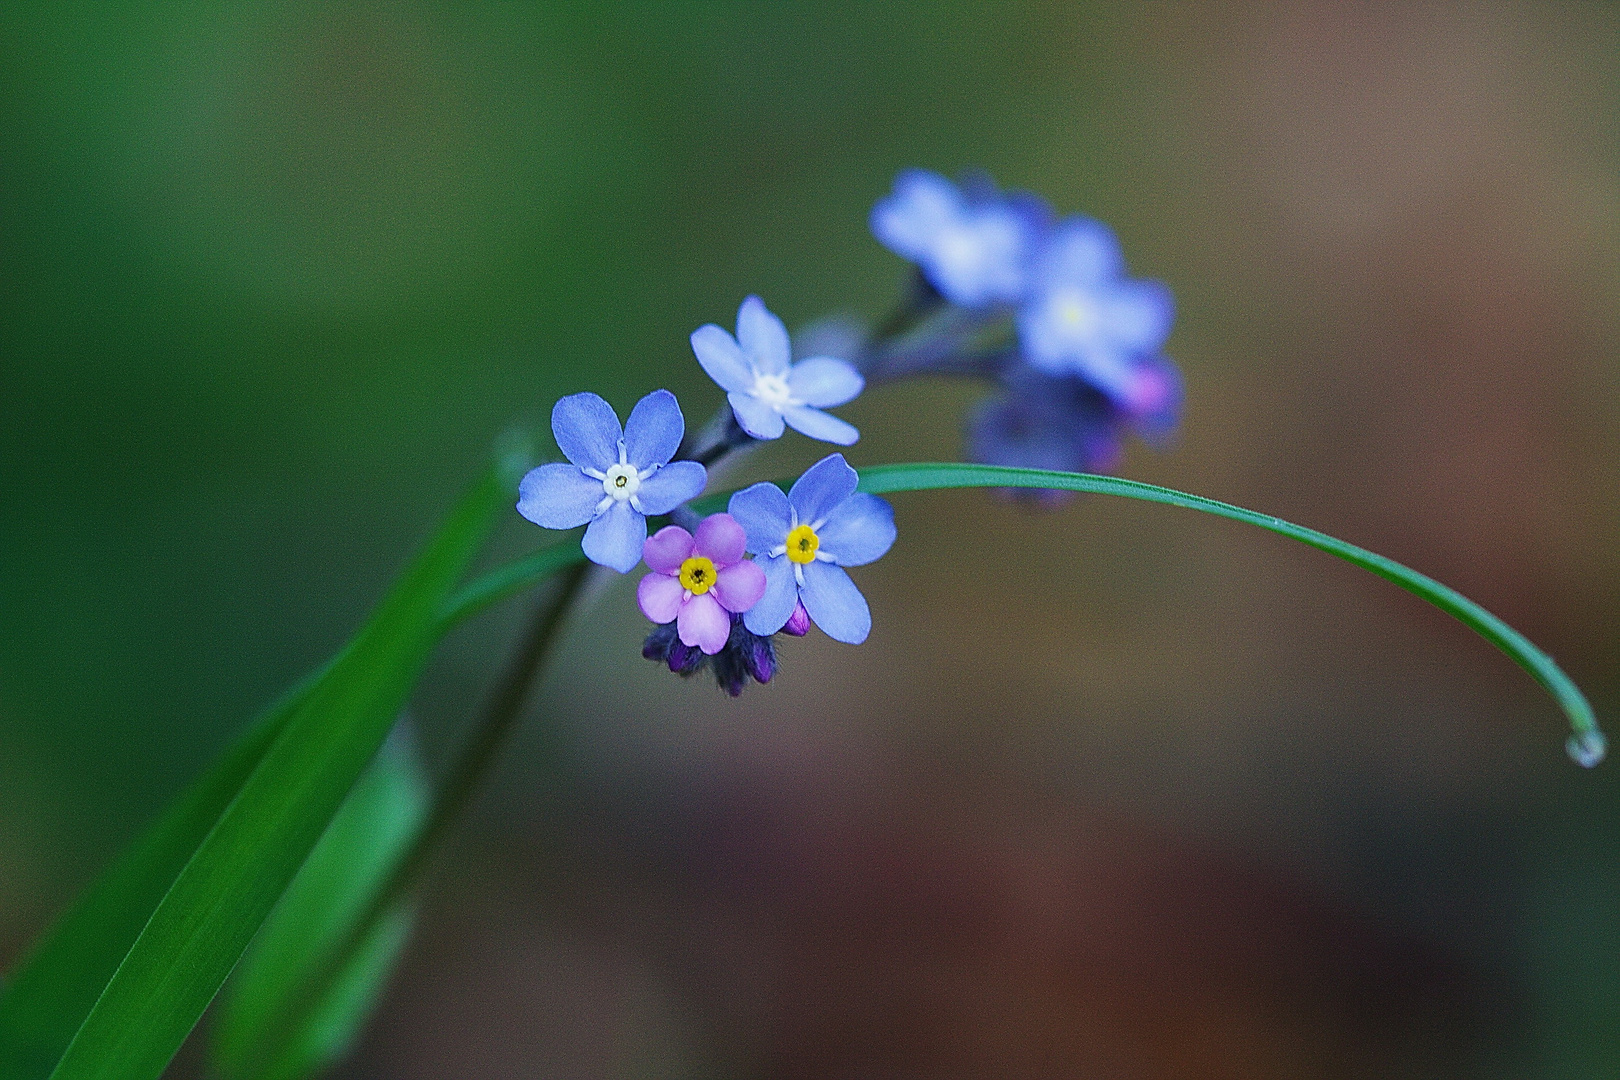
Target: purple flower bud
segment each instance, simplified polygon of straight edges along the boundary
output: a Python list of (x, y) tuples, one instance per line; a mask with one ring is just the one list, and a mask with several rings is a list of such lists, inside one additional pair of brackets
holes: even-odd
[(699, 648), (687, 646), (679, 640), (675, 623), (657, 626), (645, 639), (642, 652), (644, 658), (658, 662), (666, 663), (670, 671), (686, 677), (696, 673), (707, 659)]
[(744, 657), (749, 674), (759, 683), (765, 684), (770, 681), (776, 671), (776, 657), (770, 637), (758, 637), (750, 634), (752, 641), (748, 644)]
[(782, 627), (782, 631), (792, 636), (801, 637), (807, 634), (811, 624), (809, 615), (802, 603), (797, 603), (786, 624)]
[(740, 615), (733, 615), (726, 645), (713, 655), (705, 654), (700, 647), (684, 645), (674, 623), (657, 626), (645, 640), (642, 652), (644, 658), (666, 664), (671, 672), (688, 678), (712, 664), (717, 684), (732, 697), (739, 696), (750, 680), (765, 684), (775, 675), (776, 657), (771, 637), (756, 635), (747, 629)]
[(667, 664), (671, 672), (683, 675), (695, 672), (702, 664), (704, 655), (699, 648), (685, 645), (677, 639), (671, 645), (668, 653)]

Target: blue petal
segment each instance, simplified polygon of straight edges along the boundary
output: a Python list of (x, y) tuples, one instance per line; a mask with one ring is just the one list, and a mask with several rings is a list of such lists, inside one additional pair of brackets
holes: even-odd
[(867, 602), (844, 570), (832, 564), (818, 561), (803, 565), (804, 584), (798, 593), (812, 620), (831, 638), (849, 644), (861, 644), (867, 637), (871, 628), (871, 616)]
[(569, 460), (579, 467), (604, 470), (619, 462), (619, 443), (622, 433), (617, 416), (609, 404), (597, 394), (586, 392), (564, 397), (556, 402), (552, 415), (552, 428), (558, 447)]
[(809, 524), (826, 518), (841, 503), (854, 494), (858, 481), (858, 475), (839, 453), (834, 453), (813, 464), (792, 486), (788, 498), (801, 523)]
[(819, 530), (820, 551), (830, 556), (840, 566), (860, 566), (876, 560), (888, 551), (894, 542), (897, 534), (892, 507), (884, 500), (870, 494), (858, 493), (845, 500), (828, 515), (823, 528)]
[(975, 307), (994, 302), (1017, 302), (1026, 291), (1026, 268), (1031, 240), (1024, 217), (997, 203), (976, 211), (951, 230), (949, 242), (943, 242), (921, 262), (929, 278), (947, 298), (964, 306)]
[(783, 409), (782, 416), (790, 426), (811, 438), (844, 446), (852, 445), (859, 440), (859, 431), (852, 425), (823, 411), (805, 406), (788, 406)]
[(748, 540), (747, 550), (758, 555), (766, 554), (784, 542), (791, 525), (789, 499), (775, 484), (760, 482), (733, 494), (729, 501), (728, 512), (743, 528)]
[(1117, 240), (1111, 229), (1100, 221), (1076, 215), (1061, 222), (1050, 234), (1041, 256), (1037, 273), (1042, 282), (1058, 282), (1078, 284), (1095, 284), (1120, 276), (1124, 271), (1123, 256)]
[(748, 550), (757, 555), (764, 555), (787, 539), (787, 529), (792, 528), (791, 511), (780, 486), (760, 483), (743, 489), (732, 496), (726, 510), (748, 536)]
[(602, 482), (584, 475), (576, 465), (556, 463), (538, 467), (528, 472), (520, 482), (517, 511), (530, 521), (549, 529), (570, 529), (586, 524), (595, 516), (596, 508), (605, 496)]
[(643, 545), (647, 536), (644, 516), (633, 509), (628, 502), (617, 502), (590, 524), (582, 540), (582, 547), (587, 557), (598, 564), (626, 573), (635, 568), (641, 559)]
[(787, 377), (788, 386), (794, 397), (811, 406), (823, 408), (844, 404), (859, 395), (864, 387), (864, 379), (851, 363), (828, 356), (815, 356), (793, 365)]
[(1156, 281), (1121, 281), (1098, 297), (1098, 306), (1109, 338), (1121, 346), (1137, 352), (1151, 353), (1159, 350), (1170, 333), (1174, 317), (1174, 301), (1169, 288)]
[(779, 631), (786, 623), (795, 608), (798, 598), (798, 586), (792, 569), (793, 565), (784, 555), (773, 558), (762, 558), (754, 560), (766, 574), (766, 588), (760, 600), (743, 615), (744, 625), (755, 634), (766, 635)]
[(728, 399), (739, 424), (747, 433), (757, 439), (768, 440), (779, 438), (784, 432), (784, 420), (780, 412), (746, 392), (733, 392), (728, 394)]
[(628, 463), (641, 470), (668, 462), (678, 449), (684, 434), (684, 419), (675, 396), (667, 390), (661, 389), (644, 396), (635, 406), (626, 422), (624, 436)]
[(781, 374), (787, 371), (791, 357), (790, 339), (785, 326), (779, 318), (768, 310), (758, 296), (748, 296), (739, 308), (737, 323), (737, 341), (744, 355), (752, 360), (758, 371), (768, 374)]
[(693, 351), (703, 369), (724, 391), (735, 392), (751, 390), (755, 380), (755, 373), (730, 333), (715, 324), (706, 324), (693, 332), (690, 339)]
[(646, 514), (655, 515), (667, 514), (676, 507), (698, 496), (706, 485), (706, 469), (699, 463), (688, 460), (668, 463), (642, 482), (637, 493), (637, 498)]
[(874, 207), (870, 219), (871, 230), (879, 242), (903, 257), (917, 261), (931, 252), (942, 229), (962, 216), (965, 207), (956, 186), (940, 175), (922, 169), (912, 169), (901, 173), (896, 179), (893, 194), (880, 200)]

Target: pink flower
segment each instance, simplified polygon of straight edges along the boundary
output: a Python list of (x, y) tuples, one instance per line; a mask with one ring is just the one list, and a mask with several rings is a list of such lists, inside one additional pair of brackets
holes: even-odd
[(705, 655), (717, 654), (725, 645), (731, 632), (731, 613), (744, 613), (760, 599), (767, 585), (763, 570), (744, 557), (746, 538), (743, 528), (728, 514), (720, 512), (700, 522), (695, 536), (676, 526), (666, 526), (644, 542), (643, 558), (652, 571), (638, 584), (637, 601), (646, 617), (661, 625), (675, 620), (682, 644), (700, 649)]

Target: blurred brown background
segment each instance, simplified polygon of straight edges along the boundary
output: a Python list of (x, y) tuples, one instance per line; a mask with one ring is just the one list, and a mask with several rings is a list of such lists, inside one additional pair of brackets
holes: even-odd
[[(865, 212), (902, 166), (977, 167), (1116, 225), (1135, 273), (1173, 285), (1189, 407), (1172, 453), (1133, 448), (1123, 473), (1276, 513), (1400, 558), (1483, 602), (1553, 653), (1611, 719), (1620, 714), (1620, 638), (1620, 11), (1608, 4), (654, 5), (575, 8), (291, 3), (9, 10), (5, 50), (0, 408), (0, 961), (20, 947), (263, 704), (342, 640), (506, 424), (542, 418), (558, 394), (596, 388), (620, 406), (667, 384), (695, 422), (721, 401), (686, 352), (685, 335), (755, 290), (793, 324), (837, 308), (879, 315), (903, 269), (865, 233)], [(877, 626), (858, 650), (815, 636), (788, 645), (779, 681), (732, 703), (706, 682), (680, 683), (638, 657), (643, 625), (624, 582), (578, 623), (491, 791), (431, 881), (419, 935), (346, 1077), (1578, 1077), (1620, 1074), (1620, 792), (1612, 764), (1584, 773), (1563, 758), (1561, 720), (1526, 675), (1465, 630), (1378, 579), (1275, 537), (1180, 511), (1095, 498), (1040, 516), (970, 492), (896, 496), (901, 542), (859, 577)], [(940, 382), (884, 387), (841, 412), (865, 431), (854, 464), (956, 456), (959, 416), (980, 388)], [(446, 645), (415, 707), (429, 764), (442, 761), (523, 612), (514, 604)], [(782, 476), (820, 456), (806, 440), (782, 440), (752, 470)], [(503, 552), (537, 542), (514, 518)]]

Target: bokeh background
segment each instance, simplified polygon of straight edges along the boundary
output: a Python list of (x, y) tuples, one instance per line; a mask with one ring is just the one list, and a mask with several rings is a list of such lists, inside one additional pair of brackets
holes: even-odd
[[(1135, 272), (1173, 284), (1189, 407), (1171, 452), (1133, 448), (1122, 471), (1322, 527), (1431, 572), (1498, 611), (1558, 657), (1614, 722), (1620, 713), (1620, 9), (1583, 3), (978, 4), (52, 3), (13, 0), (0, 16), (0, 965), (269, 701), (343, 641), (505, 431), (542, 420), (557, 395), (591, 388), (623, 407), (656, 385), (675, 389), (695, 422), (722, 400), (688, 354), (686, 335), (756, 291), (792, 324), (835, 310), (880, 316), (904, 277), (864, 220), (900, 167), (981, 168), (1116, 226)], [(578, 622), (501, 771), (427, 888), (420, 932), (345, 1077), (1580, 1077), (1620, 1075), (1620, 765), (1583, 773), (1563, 757), (1561, 719), (1525, 675), (1465, 630), (1379, 580), (1266, 534), (1163, 508), (1096, 499), (1033, 517), (973, 492), (896, 497), (901, 543), (861, 576), (878, 628), (858, 650), (815, 636), (789, 645), (779, 682), (734, 701), (656, 670), (637, 655), (643, 625), (622, 582)], [(954, 456), (975, 386), (941, 382), (886, 386), (841, 411), (865, 430), (854, 464)], [(446, 643), (413, 707), (428, 764), (444, 760), (524, 611), (514, 603)], [(790, 474), (821, 453), (795, 437), (753, 462), (754, 476)], [(496, 543), (508, 555), (540, 540), (514, 516)]]

